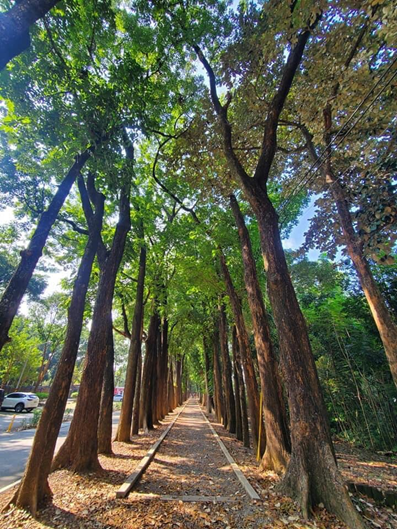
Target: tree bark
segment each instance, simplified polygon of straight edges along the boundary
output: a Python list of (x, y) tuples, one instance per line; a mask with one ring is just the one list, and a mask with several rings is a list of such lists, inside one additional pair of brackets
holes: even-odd
[(168, 411), (167, 394), (168, 388), (167, 383), (168, 385), (168, 333), (169, 325), (168, 318), (164, 317), (162, 322), (161, 339), (161, 360), (162, 358), (160, 374), (162, 379), (161, 386), (161, 399), (160, 404), (161, 420), (167, 415)]
[(138, 361), (141, 354), (142, 338), (142, 326), (144, 310), (143, 298), (144, 292), (144, 284), (146, 268), (146, 247), (142, 246), (140, 251), (139, 270), (133, 320), (131, 331), (131, 337), (125, 383), (121, 413), (115, 440), (129, 443), (130, 439), (131, 429), (137, 373)]
[(213, 394), (211, 390), (210, 379), (211, 368), (210, 363), (209, 348), (208, 341), (205, 335), (204, 334), (203, 338), (204, 364), (205, 362), (205, 378), (206, 400), (206, 409), (208, 414), (210, 414), (213, 408)]
[(153, 403), (152, 395), (153, 391), (153, 377), (155, 366), (157, 351), (157, 338), (159, 322), (159, 316), (157, 310), (156, 306), (151, 317), (149, 326), (148, 335), (146, 342), (146, 351), (142, 379), (141, 408), (144, 432), (147, 433), (153, 428), (153, 411), (152, 407)]
[(114, 385), (114, 352), (113, 329), (112, 318), (108, 322), (106, 350), (106, 361), (104, 373), (101, 397), (100, 410), (98, 428), (98, 454), (112, 454), (112, 423), (113, 407)]
[(168, 376), (168, 411), (171, 412), (174, 408), (174, 374), (172, 358), (170, 358)]
[(26, 250), (21, 252), (21, 260), (0, 300), (0, 351), (6, 343), (10, 341), (8, 334), (9, 330), (34, 271), (37, 263), (41, 256), (48, 237), (49, 233), (66, 198), (81, 169), (89, 158), (93, 149), (87, 149), (85, 152), (77, 156), (75, 162), (62, 182), (59, 186), (48, 208), (41, 216), (35, 231)]
[(160, 372), (161, 358), (161, 320), (159, 316), (156, 337), (156, 350), (154, 362), (153, 366), (152, 379), (151, 383), (152, 383), (151, 397), (152, 401), (152, 415), (153, 425), (159, 425), (159, 400), (161, 393), (161, 376)]
[(254, 365), (250, 348), (248, 334), (246, 328), (240, 301), (236, 292), (223, 254), (221, 252), (220, 257), (221, 267), (232, 309), (234, 317), (242, 364), (244, 372), (248, 398), (248, 405), (253, 443), (254, 450), (257, 451), (259, 441), (260, 445), (260, 453), (262, 457), (265, 450), (266, 436), (264, 428), (261, 428), (261, 436), (259, 440), (259, 428), (260, 406), (259, 391), (255, 373)]
[(9, 11), (0, 14), (0, 71), (4, 68), (9, 61), (27, 49), (30, 45), (30, 40), (29, 29), (31, 25), (41, 18), (57, 4), (60, 0), (22, 0), (14, 5)]
[(220, 345), (223, 369), (222, 370), (222, 377), (225, 399), (225, 403), (227, 423), (226, 427), (230, 433), (236, 433), (236, 417), (235, 402), (232, 381), (231, 365), (228, 347), (227, 323), (225, 306), (222, 302), (219, 309), (220, 315), (219, 321), (220, 323)]
[(96, 206), (94, 218), (89, 230), (89, 237), (73, 288), (71, 303), (68, 312), (68, 319), (66, 335), (55, 377), (47, 400), (44, 406), (41, 418), (37, 428), (30, 456), (26, 466), (23, 478), (11, 502), (19, 507), (28, 510), (35, 516), (38, 508), (46, 499), (52, 496), (48, 481), (53, 456), (67, 401), (79, 344), (82, 326), (86, 296), (93, 263), (99, 242), (102, 223), (104, 203), (104, 198), (102, 194)]
[(126, 238), (131, 225), (130, 220), (130, 183), (128, 182), (122, 188), (120, 198), (120, 214), (110, 253), (100, 277), (95, 305), (82, 378), (74, 416), (66, 439), (53, 461), (53, 469), (68, 468), (74, 471), (97, 470), (100, 466), (97, 453), (98, 449), (98, 442), (97, 435), (92, 434), (98, 430), (99, 410), (102, 383), (106, 359), (107, 329), (111, 323), (111, 315), (114, 287), (119, 266), (123, 255)]
[(222, 387), (222, 383), (221, 368), (219, 356), (220, 356), (219, 351), (220, 347), (219, 336), (219, 323), (217, 318), (216, 323), (217, 326), (214, 331), (213, 342), (213, 362), (214, 384), (214, 396), (215, 412), (218, 422), (224, 424), (225, 418), (225, 410)]
[(250, 447), (248, 419), (247, 407), (244, 380), (241, 365), (241, 360), (239, 352), (239, 349), (236, 326), (233, 326), (232, 333), (232, 345), (234, 365), (236, 395), (239, 397), (235, 400), (239, 402), (241, 426), (241, 437), (239, 437), (237, 432), (237, 438), (243, 441), (244, 446), (248, 448)]
[(267, 314), (265, 308), (262, 294), (258, 279), (249, 233), (246, 227), (244, 219), (235, 196), (231, 194), (230, 202), (238, 230), (241, 246), (244, 268), (244, 278), (254, 329), (254, 337), (257, 354), (263, 399), (263, 413), (266, 430), (266, 449), (261, 462), (261, 468), (280, 472), (284, 471), (289, 460), (290, 448), (290, 440), (285, 405), (283, 399), (282, 387), (277, 360), (274, 353), (271, 341)]
[(266, 193), (258, 191), (251, 203), (258, 220), (262, 249), (267, 277), (269, 296), (278, 333), (280, 346), (282, 367), (288, 390), (288, 398), (291, 421), (291, 441), (292, 449), (291, 458), (281, 486), (282, 491), (295, 498), (300, 504), (305, 517), (309, 517), (312, 506), (321, 502), (352, 528), (364, 527), (362, 520), (352, 505), (341, 476), (337, 468), (325, 407), (315, 364), (310, 345), (305, 321), (299, 307), (289, 274), (279, 232), (277, 215)]
[(142, 353), (143, 352), (139, 351), (137, 367), (136, 385), (135, 392), (133, 413), (132, 420), (131, 435), (138, 435), (139, 431), (140, 421), (140, 409), (141, 391), (142, 369)]
[(176, 386), (177, 406), (183, 405), (182, 404), (183, 400), (182, 395), (182, 359), (178, 359), (176, 362)]

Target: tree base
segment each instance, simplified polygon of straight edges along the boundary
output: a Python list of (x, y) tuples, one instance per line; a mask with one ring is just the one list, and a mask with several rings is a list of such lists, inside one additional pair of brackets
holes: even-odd
[[(350, 499), (348, 492), (343, 482), (330, 449), (321, 450), (323, 456), (322, 460), (314, 467), (312, 461), (310, 465), (305, 465), (302, 457), (300, 458), (292, 456), (286, 473), (283, 479), (277, 488), (279, 492), (289, 496), (293, 499), (300, 505), (304, 518), (310, 518), (313, 512), (313, 508), (320, 503), (323, 503), (327, 510), (335, 515), (351, 529), (365, 529), (366, 525), (364, 521), (360, 516)], [(309, 468), (315, 468), (315, 472), (311, 474), (306, 470)]]

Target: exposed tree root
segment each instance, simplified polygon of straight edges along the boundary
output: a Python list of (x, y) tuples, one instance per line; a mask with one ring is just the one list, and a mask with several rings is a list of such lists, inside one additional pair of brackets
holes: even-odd
[[(315, 506), (322, 502), (327, 510), (335, 515), (351, 529), (365, 529), (366, 525), (351, 501), (347, 489), (337, 468), (330, 448), (326, 446), (319, 450), (323, 457), (321, 461), (314, 462), (312, 459), (307, 465), (302, 453), (299, 457), (292, 457), (285, 476), (278, 487), (279, 491), (291, 497), (299, 503), (304, 517), (309, 519)], [(308, 471), (309, 467), (313, 472)]]

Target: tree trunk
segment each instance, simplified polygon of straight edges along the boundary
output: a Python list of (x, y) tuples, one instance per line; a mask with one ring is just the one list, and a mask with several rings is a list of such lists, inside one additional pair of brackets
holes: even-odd
[(152, 407), (153, 401), (152, 397), (153, 389), (153, 376), (155, 367), (157, 348), (157, 340), (159, 321), (159, 316), (157, 311), (157, 307), (155, 307), (150, 321), (147, 340), (146, 341), (146, 351), (142, 379), (141, 408), (143, 423), (142, 423), (145, 433), (148, 433), (153, 427), (153, 411)]
[(289, 274), (279, 232), (277, 215), (265, 191), (257, 186), (255, 194), (250, 193), (250, 201), (258, 220), (262, 250), (267, 278), (268, 291), (279, 338), (282, 367), (288, 390), (288, 398), (291, 421), (291, 436), (292, 452), (286, 474), (281, 485), (281, 490), (298, 501), (305, 517), (309, 517), (313, 505), (322, 503), (352, 528), (363, 528), (363, 522), (352, 505), (342, 478), (337, 468), (322, 394), (308, 336), (305, 320), (301, 312)]
[(129, 182), (121, 189), (120, 202), (120, 215), (111, 250), (103, 270), (101, 273), (95, 305), (82, 378), (74, 416), (66, 439), (53, 461), (53, 469), (68, 468), (74, 471), (94, 470), (100, 468), (97, 452), (98, 448), (98, 441), (97, 436), (92, 433), (98, 431), (99, 409), (103, 377), (106, 359), (107, 339), (108, 326), (112, 324), (111, 315), (114, 287), (119, 266), (123, 255), (126, 238), (130, 227), (130, 184)]
[(183, 401), (182, 396), (182, 361), (183, 360), (179, 359), (176, 362), (176, 386), (177, 406), (181, 405)]
[(236, 292), (223, 254), (221, 252), (220, 257), (221, 267), (234, 316), (241, 359), (244, 372), (248, 398), (248, 405), (253, 443), (254, 451), (258, 450), (258, 440), (260, 444), (260, 451), (261, 457), (265, 450), (266, 436), (264, 427), (261, 430), (261, 437), (259, 440), (259, 427), (260, 407), (259, 392), (249, 342), (248, 334), (246, 329), (240, 301)]
[(220, 356), (219, 351), (220, 346), (219, 337), (219, 324), (217, 319), (215, 323), (216, 327), (214, 332), (213, 343), (213, 365), (214, 387), (214, 396), (215, 412), (218, 422), (224, 424), (225, 416), (224, 402), (222, 389), (222, 385), (221, 368), (219, 356)]
[(160, 372), (161, 356), (161, 321), (159, 316), (156, 338), (156, 352), (153, 366), (152, 381), (151, 380), (152, 386), (151, 396), (152, 402), (152, 415), (153, 425), (159, 425), (159, 400), (161, 393), (161, 376)]
[(75, 162), (62, 182), (59, 186), (48, 208), (41, 216), (35, 231), (26, 250), (21, 252), (21, 258), (20, 262), (4, 292), (0, 301), (0, 351), (6, 343), (10, 341), (8, 333), (27, 287), (35, 269), (37, 263), (41, 256), (50, 231), (67, 196), (80, 171), (90, 156), (92, 149), (87, 149), (85, 152), (77, 156)]
[(172, 412), (174, 408), (174, 378), (173, 365), (172, 358), (170, 358), (169, 368), (168, 375), (168, 412)]
[(287, 420), (278, 365), (271, 342), (268, 320), (258, 279), (249, 233), (246, 227), (244, 219), (235, 196), (231, 194), (230, 201), (238, 230), (241, 246), (244, 268), (244, 278), (254, 329), (254, 337), (257, 354), (263, 399), (263, 413), (266, 430), (266, 449), (261, 462), (261, 468), (279, 472), (284, 471), (289, 460), (290, 448), (290, 440)]
[(238, 386), (238, 395), (239, 405), (241, 413), (241, 439), (245, 447), (250, 448), (249, 429), (247, 408), (244, 379), (241, 365), (241, 361), (236, 327), (233, 325), (232, 336), (232, 344), (234, 364), (236, 385), (236, 396)]
[(39, 506), (44, 500), (52, 495), (48, 482), (51, 464), (71, 384), (81, 333), (86, 296), (93, 263), (99, 242), (103, 216), (104, 196), (97, 205), (93, 222), (89, 229), (89, 239), (75, 280), (71, 302), (68, 312), (68, 319), (66, 335), (60, 359), (47, 401), (44, 406), (41, 418), (36, 431), (30, 456), (26, 466), (24, 475), (11, 503), (29, 511), (35, 516)]
[(131, 334), (131, 338), (126, 375), (121, 413), (115, 440), (129, 443), (130, 439), (131, 429), (137, 373), (139, 357), (141, 355), (142, 335), (142, 326), (144, 311), (143, 299), (144, 291), (144, 285), (146, 266), (146, 249), (143, 245), (140, 250), (139, 271), (133, 319)]
[(44, 16), (53, 7), (60, 1), (58, 0), (23, 0), (16, 3), (9, 11), (0, 14), (0, 71), (4, 68), (9, 61), (27, 49), (30, 45), (30, 40), (29, 29), (32, 24)]
[(113, 329), (113, 323), (111, 318), (108, 322), (106, 352), (106, 362), (103, 380), (98, 428), (98, 454), (112, 454), (112, 423), (113, 407), (114, 385), (114, 352)]
[(352, 261), (375, 323), (382, 341), (394, 383), (397, 388), (397, 325), (388, 309), (383, 297), (372, 274), (369, 264), (363, 252), (363, 246), (355, 231), (343, 188), (333, 172), (331, 160), (331, 149), (332, 137), (331, 133), (332, 123), (331, 108), (329, 104), (324, 110), (324, 124), (325, 128), (324, 141), (328, 145), (326, 162), (323, 172), (326, 183), (330, 184), (330, 189), (336, 205), (347, 251)]
[(135, 389), (134, 404), (132, 420), (131, 435), (138, 435), (139, 431), (140, 421), (140, 411), (141, 391), (142, 369), (142, 355), (141, 351), (139, 351), (137, 367), (136, 387)]
[(220, 309), (220, 316), (219, 320), (220, 324), (220, 347), (221, 351), (223, 368), (222, 371), (222, 377), (225, 399), (225, 403), (227, 422), (226, 427), (230, 433), (236, 433), (236, 420), (235, 401), (233, 392), (231, 366), (228, 345), (227, 323), (225, 306), (221, 302)]
[(161, 420), (167, 415), (168, 411), (167, 395), (168, 387), (168, 331), (169, 325), (168, 320), (165, 316), (163, 319), (161, 335), (161, 356), (162, 354), (161, 372), (160, 372), (162, 380), (161, 387)]
[(205, 402), (206, 400), (206, 409), (208, 414), (210, 414), (213, 408), (213, 395), (211, 390), (210, 379), (211, 370), (210, 361), (208, 341), (205, 335), (204, 334), (203, 338), (204, 362), (205, 360), (205, 381), (206, 397)]

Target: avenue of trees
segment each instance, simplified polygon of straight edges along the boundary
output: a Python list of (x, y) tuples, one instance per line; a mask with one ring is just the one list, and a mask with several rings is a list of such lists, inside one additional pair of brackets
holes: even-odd
[[(397, 9), (390, 0), (223, 2), (214, 0), (150, 1), (71, 0), (42, 2), (23, 0), (14, 4), (0, 1), (0, 160), (1, 209), (13, 212), (13, 218), (0, 226), (0, 382), (9, 388), (51, 386), (24, 476), (12, 502), (33, 512), (52, 497), (47, 476), (55, 469), (97, 470), (99, 453), (112, 453), (112, 408), (115, 382), (125, 388), (116, 440), (127, 442), (142, 429), (148, 432), (191, 391), (199, 392), (202, 404), (238, 439), (259, 454), (261, 469), (280, 473), (280, 490), (297, 500), (305, 517), (320, 503), (352, 529), (366, 527), (350, 499), (336, 463), (332, 436), (376, 450), (396, 450), (397, 321), (396, 204), (396, 53)], [(78, 379), (80, 386), (74, 416), (66, 442), (54, 458), (55, 445), (72, 382)], [(284, 250), (282, 246), (307, 206), (312, 217), (301, 249)], [(56, 266), (68, 272), (60, 292), (44, 297), (45, 284)], [(317, 261), (307, 258), (312, 249), (319, 251)]]

